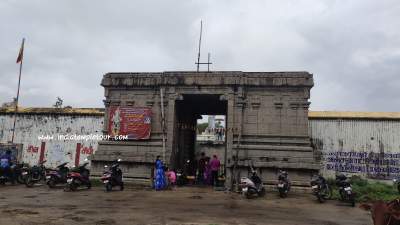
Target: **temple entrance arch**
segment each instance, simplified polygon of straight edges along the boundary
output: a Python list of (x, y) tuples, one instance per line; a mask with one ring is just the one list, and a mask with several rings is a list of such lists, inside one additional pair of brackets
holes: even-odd
[[(280, 169), (288, 170), (294, 185), (308, 185), (310, 174), (320, 169), (320, 165), (313, 152), (308, 131), (308, 114), (310, 90), (313, 86), (313, 75), (305, 71), (291, 72), (257, 72), (223, 71), (202, 72), (186, 71), (172, 71), (153, 73), (108, 73), (104, 75), (101, 85), (105, 88), (105, 113), (103, 133), (109, 135), (114, 109), (119, 107), (128, 114), (124, 118), (132, 124), (120, 127), (131, 133), (131, 140), (112, 140), (100, 141), (97, 150), (92, 158), (92, 171), (94, 175), (101, 175), (104, 164), (115, 159), (116, 155), (123, 159), (121, 166), (125, 172), (124, 177), (139, 179), (149, 179), (157, 155), (162, 155), (168, 165), (177, 168), (181, 167), (186, 158), (195, 159), (195, 130), (196, 120), (202, 115), (226, 115), (226, 126), (225, 151), (221, 160), (226, 168), (226, 184), (229, 188), (242, 175), (247, 175), (250, 163), (256, 167), (265, 183), (273, 183), (276, 179), (276, 172)], [(140, 136), (137, 131), (147, 131)]]
[[(181, 99), (175, 101), (175, 112), (174, 139), (171, 157), (171, 166), (176, 169), (186, 169), (188, 160), (191, 164), (189, 167), (190, 173), (194, 174), (197, 166), (196, 163), (199, 158), (199, 155), (203, 146), (196, 145), (197, 124), (197, 120), (201, 118), (201, 115), (224, 115), (226, 119), (228, 102), (218, 94), (183, 94)], [(226, 141), (216, 143), (214, 140), (207, 144), (209, 148), (214, 148), (212, 152), (217, 153), (225, 169), (226, 161)]]

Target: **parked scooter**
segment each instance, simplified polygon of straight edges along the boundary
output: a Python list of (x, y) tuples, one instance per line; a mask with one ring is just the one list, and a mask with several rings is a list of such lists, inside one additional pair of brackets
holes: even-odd
[(338, 174), (340, 175), (336, 175), (336, 184), (339, 189), (339, 191), (340, 197), (342, 201), (349, 202), (353, 208), (355, 205), (355, 194), (352, 189), (351, 185), (348, 181), (346, 176), (343, 174)]
[(176, 176), (177, 185), (179, 186), (183, 186), (189, 183), (187, 177), (190, 170), (190, 160), (186, 160), (186, 161), (183, 167), (185, 169), (177, 169)]
[(182, 169), (178, 169), (176, 175), (177, 184), (178, 186), (182, 186), (187, 184), (187, 179), (185, 174), (184, 174)]
[(24, 181), (25, 179), (25, 185), (28, 187), (34, 187), (32, 186), (36, 183), (38, 183), (41, 181), (45, 181), (46, 179), (46, 169), (44, 165), (44, 163), (47, 161), (45, 160), (39, 163), (39, 164), (32, 167), (28, 170), (26, 175), (25, 176)]
[(288, 177), (288, 173), (286, 171), (280, 170), (279, 173), (278, 177), (278, 181), (277, 188), (279, 192), (279, 196), (282, 198), (283, 198), (287, 197), (288, 193), (289, 192), (291, 187), (291, 183)]
[(68, 173), (67, 178), (67, 182), (66, 186), (64, 190), (67, 191), (76, 191), (78, 187), (82, 186), (86, 186), (88, 190), (89, 189), (91, 188), (91, 182), (89, 178), (90, 174), (90, 170), (85, 167), (89, 164), (87, 159), (85, 159), (85, 163), (77, 167), (72, 169), (71, 172)]
[(14, 171), (14, 175), (16, 180), (19, 184), (23, 184), (25, 183), (25, 179), (29, 169), (28, 165), (27, 165), (23, 163), (17, 163), (13, 169)]
[(56, 170), (49, 170), (47, 174), (46, 173), (47, 186), (48, 184), (49, 188), (53, 188), (56, 187), (57, 184), (65, 184), (67, 181), (67, 176), (69, 172), (69, 168), (66, 165), (69, 163), (64, 163), (60, 165), (58, 165)]
[(326, 200), (331, 198), (332, 194), (331, 188), (329, 186), (325, 178), (322, 176), (318, 174), (316, 174), (312, 177), (311, 182), (311, 186), (312, 192), (317, 198), (320, 203), (322, 203)]
[(246, 177), (242, 177), (241, 180), (240, 185), (242, 192), (243, 195), (247, 198), (249, 199), (255, 195), (257, 195), (260, 197), (261, 197), (265, 196), (266, 192), (265, 188), (261, 179), (258, 175), (256, 171), (251, 166), (251, 176), (250, 178)]
[(114, 186), (119, 186), (121, 191), (124, 189), (124, 184), (122, 178), (122, 171), (119, 167), (119, 163), (121, 160), (122, 159), (118, 159), (109, 169), (107, 165), (104, 166), (106, 170), (101, 178), (101, 181), (104, 183), (106, 192), (107, 192), (111, 191)]

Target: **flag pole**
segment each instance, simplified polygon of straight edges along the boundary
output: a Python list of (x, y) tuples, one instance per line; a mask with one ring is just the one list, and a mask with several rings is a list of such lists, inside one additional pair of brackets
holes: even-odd
[(17, 60), (20, 59), (19, 76), (18, 85), (17, 94), (15, 102), (14, 120), (13, 123), (12, 138), (11, 143), (14, 144), (15, 130), (16, 124), (16, 120), (18, 109), (18, 105), (20, 89), (21, 76), (22, 72), (23, 60), (23, 56), (24, 46), (25, 38), (23, 38), (22, 41), (21, 49)]

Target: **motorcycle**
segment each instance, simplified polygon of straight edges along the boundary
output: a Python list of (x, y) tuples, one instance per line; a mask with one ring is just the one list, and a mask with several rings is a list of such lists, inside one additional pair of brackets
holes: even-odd
[(27, 171), (23, 172), (24, 177), (25, 176), (24, 181), (25, 179), (25, 185), (28, 187), (33, 187), (34, 184), (39, 182), (43, 180), (44, 182), (46, 179), (46, 169), (44, 165), (44, 163), (47, 161), (45, 160), (39, 163), (39, 164), (32, 167)]
[(183, 168), (184, 169), (177, 169), (176, 176), (176, 181), (178, 186), (182, 186), (187, 185), (189, 181), (188, 182), (188, 177), (190, 169), (190, 160), (187, 160), (184, 165)]
[(188, 181), (187, 182), (187, 178), (182, 169), (178, 169), (176, 175), (177, 185), (180, 186), (186, 185)]
[(69, 168), (66, 165), (69, 163), (64, 163), (60, 165), (58, 165), (56, 170), (49, 170), (47, 174), (46, 175), (47, 185), (50, 187), (48, 188), (53, 188), (58, 184), (65, 184), (67, 181), (67, 176), (69, 172)]
[(348, 182), (347, 177), (343, 174), (339, 174), (341, 175), (336, 175), (336, 184), (339, 189), (340, 198), (342, 201), (349, 202), (353, 208), (355, 205), (355, 193), (353, 192), (351, 184)]
[(247, 197), (246, 198), (250, 199), (252, 196), (257, 195), (260, 197), (261, 197), (265, 196), (266, 192), (265, 188), (261, 179), (257, 174), (258, 173), (252, 169), (254, 168), (251, 168), (251, 174), (252, 174), (250, 178), (246, 177), (242, 177), (241, 180), (240, 185), (242, 192), (243, 195)]
[(14, 175), (16, 179), (16, 181), (20, 184), (24, 184), (25, 182), (26, 176), (28, 173), (29, 168), (26, 164), (22, 163), (19, 163), (15, 165), (14, 170)]
[[(82, 186), (86, 186), (88, 190), (89, 189), (91, 188), (91, 182), (89, 178), (90, 174), (90, 170), (85, 167), (90, 163), (86, 162), (84, 164), (79, 166), (76, 169), (75, 167), (68, 173), (67, 178), (67, 182), (66, 186), (64, 190), (67, 191), (76, 191), (78, 187)], [(87, 161), (87, 159), (84, 160)]]
[(323, 176), (317, 174), (313, 176), (310, 183), (311, 183), (311, 186), (312, 192), (317, 198), (320, 203), (322, 203), (326, 200), (331, 198), (332, 194), (332, 192), (326, 180)]
[(102, 178), (101, 176), (101, 181), (104, 183), (106, 192), (107, 192), (111, 191), (114, 186), (119, 186), (121, 191), (124, 189), (124, 184), (122, 178), (122, 171), (119, 167), (119, 162), (122, 160), (120, 159), (119, 159), (108, 169), (107, 170), (108, 166), (106, 165), (104, 166), (106, 170), (107, 171), (104, 171)]
[(280, 170), (279, 173), (278, 177), (278, 181), (277, 188), (279, 192), (279, 196), (282, 198), (283, 198), (287, 197), (289, 190), (290, 192), (291, 185), (290, 181), (288, 178), (288, 174), (286, 171)]

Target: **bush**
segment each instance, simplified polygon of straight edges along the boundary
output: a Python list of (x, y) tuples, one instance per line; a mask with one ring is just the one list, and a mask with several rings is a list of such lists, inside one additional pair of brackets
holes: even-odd
[[(362, 178), (359, 176), (352, 176), (349, 180), (352, 185), (353, 190), (356, 195), (356, 202), (365, 202), (370, 201), (381, 200), (388, 201), (393, 199), (398, 198), (399, 194), (398, 195), (397, 187), (381, 182), (372, 182)], [(332, 199), (341, 199), (334, 179), (328, 179), (328, 183), (332, 188)]]
[(392, 186), (394, 185), (390, 185), (380, 182), (369, 182), (365, 181), (362, 183), (355, 182), (353, 185), (353, 189), (356, 194), (356, 200), (360, 202), (372, 201), (377, 200), (383, 200), (385, 201), (392, 200), (398, 197), (398, 195), (397, 190)]

